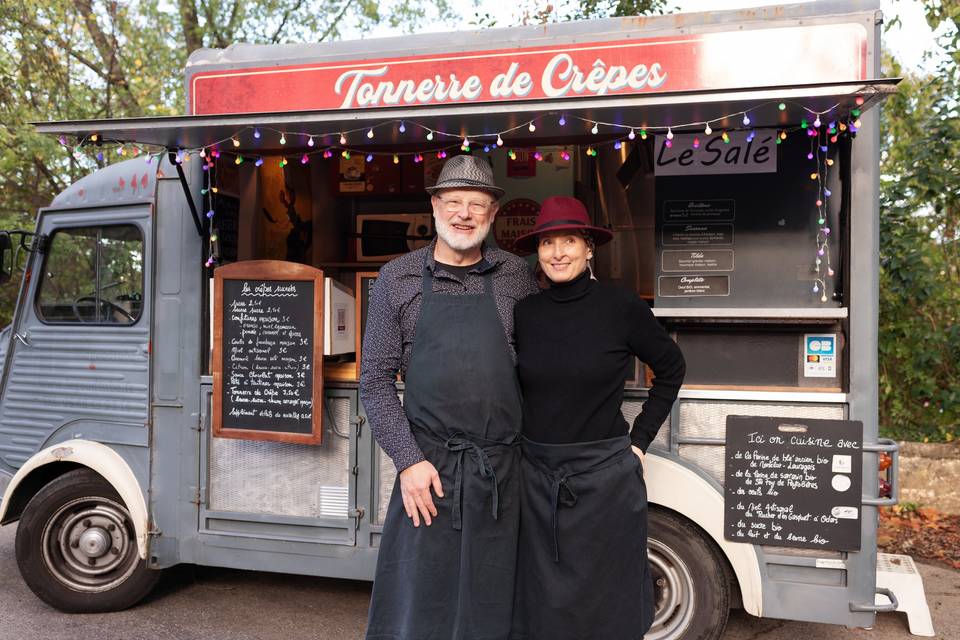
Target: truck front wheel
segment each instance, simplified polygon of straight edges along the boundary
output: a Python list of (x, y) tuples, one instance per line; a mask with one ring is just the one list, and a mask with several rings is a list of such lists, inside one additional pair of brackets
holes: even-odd
[(39, 598), (59, 610), (70, 613), (117, 611), (133, 605), (148, 593), (156, 583), (160, 572), (148, 568), (138, 554), (135, 532), (128, 510), (113, 487), (99, 475), (88, 469), (76, 469), (59, 477), (41, 489), (28, 503), (18, 525), (15, 546), (19, 569), (26, 583)]
[(645, 640), (717, 640), (722, 634), (728, 618), (730, 605), (730, 589), (719, 552), (696, 526), (671, 512), (654, 508), (649, 510), (648, 554), (654, 584), (655, 612), (652, 627), (645, 636)]

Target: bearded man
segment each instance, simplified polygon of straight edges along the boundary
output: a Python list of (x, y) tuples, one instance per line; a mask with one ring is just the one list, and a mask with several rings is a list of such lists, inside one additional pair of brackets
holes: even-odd
[[(398, 475), (384, 524), (368, 621), (367, 640), (508, 638), (511, 624), (519, 517), (518, 435), (521, 425), (521, 406), (513, 340), (513, 308), (516, 302), (538, 290), (529, 268), (520, 258), (485, 243), (504, 191), (494, 184), (492, 168), (485, 159), (462, 154), (447, 161), (430, 193), (437, 236), (430, 245), (395, 259), (383, 267), (372, 290), (362, 352), (360, 395), (378, 444), (394, 462)], [(404, 382), (402, 407), (395, 386), (398, 371)]]

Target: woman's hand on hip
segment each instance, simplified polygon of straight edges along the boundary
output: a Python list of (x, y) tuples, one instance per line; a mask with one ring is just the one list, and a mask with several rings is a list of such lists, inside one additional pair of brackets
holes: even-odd
[(430, 490), (431, 486), (439, 499), (443, 497), (443, 492), (439, 474), (434, 466), (428, 461), (424, 460), (405, 469), (399, 474), (401, 496), (407, 516), (412, 519), (415, 527), (419, 527), (421, 515), (427, 527), (432, 524), (432, 517), (436, 517), (438, 513), (433, 501)]

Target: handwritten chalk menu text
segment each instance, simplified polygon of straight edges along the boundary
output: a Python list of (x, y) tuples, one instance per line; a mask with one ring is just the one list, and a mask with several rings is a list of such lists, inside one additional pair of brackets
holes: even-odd
[(322, 343), (321, 322), (323, 287), (323, 275), (321, 271), (302, 265), (275, 261), (236, 262), (215, 271), (215, 311), (214, 432), (215, 436), (318, 444), (321, 435)]
[(732, 541), (766, 545), (831, 550), (859, 550), (861, 535), (860, 508), (861, 501), (862, 423), (857, 421), (727, 416), (725, 464), (725, 539)]

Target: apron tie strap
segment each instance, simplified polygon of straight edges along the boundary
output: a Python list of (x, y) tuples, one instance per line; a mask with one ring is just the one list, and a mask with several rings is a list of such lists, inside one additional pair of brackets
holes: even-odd
[(555, 476), (553, 484), (553, 498), (552, 521), (554, 541), (554, 558), (555, 562), (559, 562), (559, 534), (558, 511), (561, 504), (567, 507), (572, 507), (576, 504), (578, 497), (570, 486), (567, 481), (572, 474), (565, 474), (561, 476)]
[(452, 512), (452, 525), (455, 530), (462, 530), (462, 492), (464, 456), (468, 452), (476, 459), (480, 477), (488, 480), (492, 498), (492, 515), (495, 520), (499, 520), (499, 494), (498, 485), (494, 469), (485, 450), (473, 441), (463, 436), (455, 435), (446, 440), (445, 445), (448, 450), (457, 453), (454, 474), (454, 490)]

